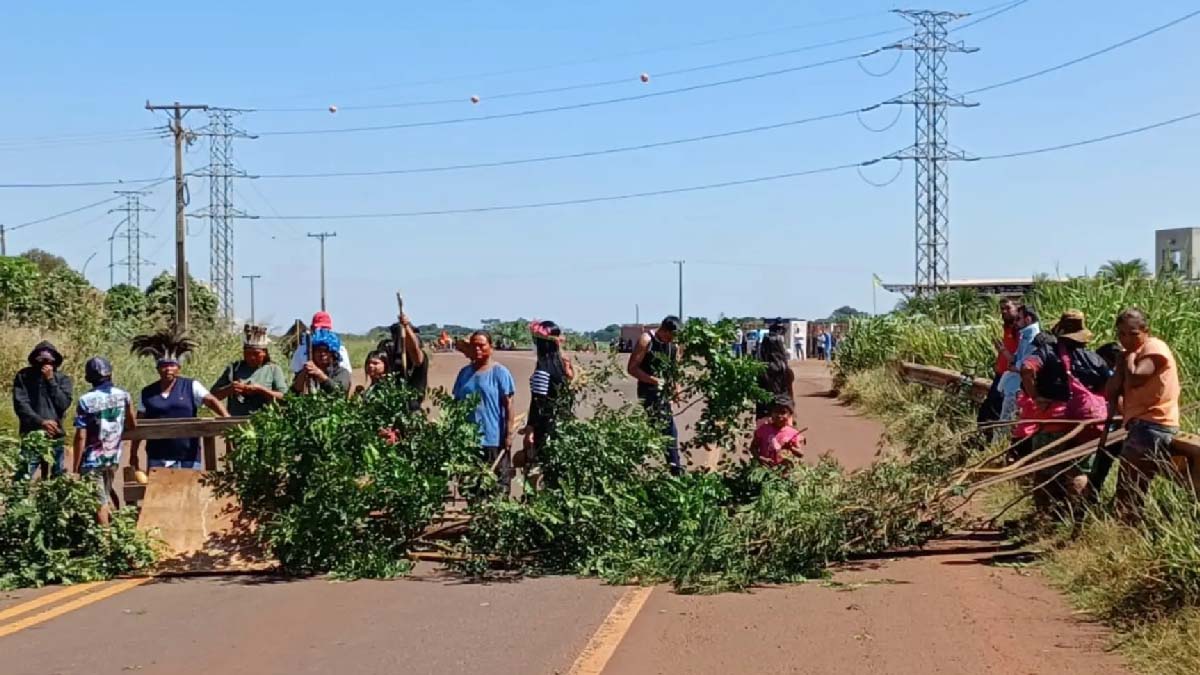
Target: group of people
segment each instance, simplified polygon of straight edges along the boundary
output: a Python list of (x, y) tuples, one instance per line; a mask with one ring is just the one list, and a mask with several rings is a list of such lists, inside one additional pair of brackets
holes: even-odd
[(1115, 319), (1117, 341), (1092, 349), (1093, 334), (1086, 326), (1086, 317), (1076, 309), (1064, 312), (1049, 331), (1043, 331), (1035, 308), (1006, 299), (999, 304), (1004, 336), (996, 341), (995, 376), (987, 398), (980, 408), (978, 422), (996, 429), (999, 436), (1011, 436), (1015, 455), (1020, 457), (1044, 448), (1071, 433), (1076, 444), (1096, 440), (1104, 441), (1118, 416), (1128, 433), (1119, 450), (1101, 446), (1089, 466), (1063, 470), (1059, 466), (1036, 475), (1035, 503), (1042, 509), (1051, 509), (1064, 500), (1075, 498), (1096, 499), (1116, 457), (1120, 459), (1116, 502), (1119, 512), (1128, 519), (1139, 516), (1149, 482), (1170, 463), (1170, 446), (1179, 429), (1181, 390), (1177, 362), (1169, 346), (1151, 333), (1149, 318), (1137, 308), (1124, 309)]
[[(195, 344), (168, 331), (135, 340), (134, 352), (154, 357), (158, 378), (135, 396), (114, 384), (112, 364), (104, 357), (92, 357), (85, 365), (85, 379), (92, 388), (75, 400), (72, 379), (62, 371), (63, 357), (53, 344), (41, 341), (28, 355), (28, 366), (18, 371), (11, 390), (21, 436), (40, 430), (51, 440), (51, 456), (31, 458), (21, 470), (25, 477), (59, 475), (69, 470), (94, 482), (102, 505), (98, 519), (107, 524), (115, 497), (115, 476), (123, 456), (122, 444), (127, 432), (136, 428), (140, 419), (193, 419), (203, 406), (218, 417), (247, 416), (284, 398), (286, 393), (370, 396), (375, 387), (391, 376), (402, 381), (415, 393), (411, 409), (420, 410), (428, 384), (429, 360), (416, 330), (404, 313), (390, 328), (390, 335), (367, 354), (363, 364), (366, 384), (352, 389), (352, 368), (347, 350), (334, 330), (330, 315), (323, 311), (315, 313), (290, 362), (293, 378), (289, 386), (284, 370), (272, 360), (266, 327), (245, 325), (241, 358), (226, 367), (209, 390), (202, 382), (180, 375), (180, 363)], [(528, 461), (535, 462), (538, 450), (555, 434), (558, 420), (571, 412), (568, 383), (574, 376), (573, 366), (562, 352), (563, 332), (553, 321), (531, 323), (538, 362), (530, 382), (531, 403), (525, 428), (515, 430), (512, 401), (516, 388), (511, 374), (503, 365), (492, 361), (493, 337), (486, 331), (477, 331), (455, 346), (469, 359), (456, 378), (452, 393), (458, 401), (478, 396), (473, 418), (480, 431), (481, 458), (492, 463), (506, 488), (511, 474), (511, 440), (515, 431), (523, 436)], [(202, 469), (199, 438), (148, 440), (146, 444), (146, 468)], [(73, 453), (66, 457), (64, 418), (75, 401)], [(139, 459), (140, 442), (131, 441), (129, 463), (139, 481), (147, 480)]]

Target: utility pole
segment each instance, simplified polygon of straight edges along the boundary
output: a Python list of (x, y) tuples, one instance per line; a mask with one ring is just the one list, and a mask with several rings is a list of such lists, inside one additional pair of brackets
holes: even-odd
[(250, 283), (250, 324), (256, 324), (255, 309), (255, 280), (261, 278), (262, 275), (253, 274), (255, 275), (242, 275), (242, 279), (248, 279)]
[(210, 245), (210, 283), (218, 299), (221, 315), (227, 320), (232, 320), (234, 313), (234, 242), (233, 219), (252, 217), (232, 205), (233, 179), (248, 177), (246, 173), (235, 166), (233, 159), (233, 138), (254, 138), (233, 125), (233, 117), (245, 111), (212, 107), (207, 109), (210, 124), (198, 131), (198, 135), (209, 137), (210, 155), (208, 166), (196, 175), (207, 177), (209, 186), (209, 202), (206, 208), (192, 215), (208, 218)]
[(913, 91), (886, 102), (895, 105), (913, 105), (915, 112), (915, 139), (913, 145), (886, 158), (898, 160), (913, 160), (915, 165), (915, 284), (918, 294), (935, 293), (949, 281), (949, 190), (948, 161), (968, 159), (965, 153), (949, 144), (947, 126), (948, 107), (972, 107), (977, 105), (949, 92), (947, 84), (946, 53), (971, 53), (979, 50), (948, 39), (947, 24), (968, 15), (943, 11), (917, 10), (893, 10), (914, 25), (914, 37), (887, 48), (913, 51), (915, 55), (915, 85)]
[(183, 174), (183, 144), (193, 141), (193, 135), (182, 126), (183, 116), (190, 110), (207, 110), (209, 106), (202, 104), (183, 105), (178, 102), (168, 105), (152, 105), (148, 100), (144, 107), (150, 111), (166, 110), (174, 111), (170, 127), (174, 140), (176, 223), (175, 230), (176, 274), (176, 329), (181, 332), (186, 331), (188, 326), (188, 294), (189, 278), (185, 253), (187, 192)]
[(319, 233), (308, 233), (307, 237), (319, 239), (320, 243), (320, 307), (321, 311), (326, 311), (326, 294), (325, 271), (325, 243), (326, 239), (337, 236), (336, 232), (323, 232)]
[(6, 226), (0, 223), (0, 256), (7, 257), (6, 240)]
[(640, 317), (640, 304), (635, 303), (635, 325), (641, 326)]
[(683, 299), (684, 295), (683, 286), (683, 267), (686, 261), (682, 260), (672, 261), (677, 265), (678, 269), (678, 317), (681, 323), (684, 323), (683, 304)]
[[(127, 256), (123, 263), (127, 268), (127, 283), (139, 289), (142, 287), (140, 273), (143, 262), (140, 252), (140, 244), (142, 237), (151, 235), (143, 235), (140, 229), (140, 213), (155, 210), (141, 204), (141, 197), (147, 193), (144, 191), (118, 190), (113, 193), (126, 197), (124, 206), (109, 210), (109, 213), (125, 213), (122, 223), (125, 227), (125, 236), (127, 240)], [(110, 240), (110, 267), (111, 267), (112, 248)], [(113, 280), (110, 269), (110, 288)]]

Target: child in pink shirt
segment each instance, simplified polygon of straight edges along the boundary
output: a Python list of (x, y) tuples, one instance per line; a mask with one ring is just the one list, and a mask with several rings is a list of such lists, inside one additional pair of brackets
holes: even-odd
[(751, 447), (751, 454), (759, 462), (767, 466), (775, 467), (803, 457), (802, 450), (805, 445), (805, 438), (793, 425), (793, 407), (790, 398), (779, 395), (772, 404), (769, 417), (755, 432)]

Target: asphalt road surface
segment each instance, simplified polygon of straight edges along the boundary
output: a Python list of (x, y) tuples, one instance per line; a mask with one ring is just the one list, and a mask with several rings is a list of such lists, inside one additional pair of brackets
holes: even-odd
[[(0, 674), (11, 675), (161, 673), (180, 674), (367, 673), (608, 674), (684, 673), (1013, 674), (1043, 673), (1101, 675), (1126, 672), (1118, 658), (1103, 650), (1108, 636), (1075, 616), (1035, 573), (992, 565), (1005, 551), (1001, 543), (985, 539), (950, 541), (918, 555), (862, 562), (837, 569), (831, 581), (758, 589), (751, 593), (701, 597), (675, 595), (668, 587), (630, 588), (607, 586), (594, 580), (559, 577), (480, 585), (440, 574), (434, 566), (421, 566), (414, 577), (392, 581), (337, 582), (322, 578), (298, 580), (243, 576), (116, 580), (100, 584), (21, 591), (0, 596)], [(797, 424), (808, 427), (810, 457), (829, 450), (851, 468), (868, 464), (875, 455), (881, 428), (828, 398), (829, 378), (823, 364), (811, 362), (797, 365)], [(518, 411), (528, 407), (527, 385), (534, 361), (530, 353), (497, 354), (519, 383)], [(437, 355), (431, 370), (431, 385), (448, 387), (464, 361), (459, 355)], [(620, 387), (631, 396), (630, 380)]]

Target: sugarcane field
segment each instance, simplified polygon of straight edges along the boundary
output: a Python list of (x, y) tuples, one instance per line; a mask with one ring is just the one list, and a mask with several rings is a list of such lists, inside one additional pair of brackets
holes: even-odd
[(903, 9), (882, 2), (738, 4), (668, 0), (660, 3), (248, 4), (15, 7), (9, 14), (10, 99), (0, 121), (0, 372), (11, 378), (11, 406), (0, 408), (0, 672), (4, 675), (376, 673), (1194, 675), (1200, 667), (1200, 230), (1194, 221), (1195, 121), (1178, 77), (1200, 30), (1200, 6), (1177, 0), (1136, 7), (1028, 0)]

